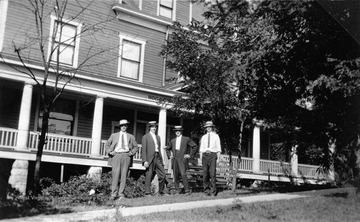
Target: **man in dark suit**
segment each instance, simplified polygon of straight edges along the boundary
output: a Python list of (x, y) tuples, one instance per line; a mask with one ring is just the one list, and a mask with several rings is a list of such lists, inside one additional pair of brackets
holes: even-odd
[(156, 133), (157, 126), (156, 121), (149, 122), (150, 131), (142, 137), (142, 160), (143, 164), (146, 169), (145, 174), (145, 196), (151, 196), (151, 181), (156, 172), (159, 182), (159, 195), (167, 195), (164, 192), (166, 177), (164, 166), (161, 153), (161, 144), (160, 137), (154, 133)]
[[(120, 132), (112, 134), (105, 145), (106, 152), (109, 156), (108, 165), (112, 167), (112, 178), (111, 195), (110, 199), (114, 200), (119, 197), (120, 198), (125, 197), (124, 192), (125, 187), (129, 168), (133, 157), (138, 151), (138, 146), (134, 136), (126, 132), (129, 122), (125, 119), (119, 121), (120, 128)], [(120, 177), (120, 187), (118, 187), (119, 181)]]
[(188, 167), (188, 158), (194, 158), (194, 156), (197, 151), (197, 144), (188, 137), (182, 136), (183, 129), (182, 126), (175, 126), (173, 130), (174, 130), (177, 138), (172, 139), (166, 148), (168, 158), (172, 159), (173, 163), (172, 162), (173, 168), (174, 184), (177, 195), (180, 193), (179, 184), (179, 176), (181, 176), (184, 185), (185, 195), (189, 195), (190, 193), (189, 185), (186, 171)]

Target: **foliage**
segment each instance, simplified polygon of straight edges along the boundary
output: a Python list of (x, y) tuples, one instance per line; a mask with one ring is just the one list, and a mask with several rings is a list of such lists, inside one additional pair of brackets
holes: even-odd
[(14, 218), (37, 215), (43, 213), (49, 214), (64, 213), (71, 212), (68, 208), (57, 209), (51, 205), (35, 197), (30, 196), (24, 197), (18, 190), (14, 188), (10, 185), (8, 185), (7, 192), (7, 199), (2, 199), (0, 202), (0, 219), (9, 218)]
[[(162, 53), (167, 60), (167, 67), (178, 72), (182, 80), (184, 96), (174, 98), (174, 109), (178, 111), (190, 110), (206, 119), (213, 119), (225, 127), (230, 122), (238, 123), (248, 120), (247, 125), (253, 124), (251, 120), (260, 121), (265, 128), (278, 131), (286, 150), (296, 146), (302, 158), (321, 163), (324, 170), (329, 170), (333, 162), (339, 175), (350, 175), (354, 179), (359, 168), (353, 162), (354, 154), (359, 148), (360, 117), (358, 114), (360, 110), (360, 45), (339, 22), (353, 19), (356, 14), (351, 8), (360, 5), (353, 2), (349, 4), (338, 2), (329, 3), (338, 13), (334, 19), (318, 1), (273, 1), (212, 1), (204, 15), (206, 19), (204, 23), (194, 22), (186, 28), (176, 25)], [(334, 154), (329, 150), (330, 146), (335, 149)], [(229, 126), (233, 132), (236, 127)], [(353, 172), (343, 174), (344, 170)], [(221, 132), (223, 137), (228, 135)]]
[[(100, 179), (88, 177), (86, 175), (76, 176), (71, 177), (69, 181), (59, 184), (53, 183), (49, 186), (43, 189), (41, 197), (44, 201), (67, 203), (71, 204), (78, 203), (89, 203), (102, 204), (108, 201), (111, 194), (111, 172), (102, 174)], [(133, 178), (128, 178), (126, 187), (124, 192), (127, 198), (134, 198), (144, 196), (144, 177), (143, 175), (136, 180)], [(49, 181), (49, 179), (43, 179), (42, 184)], [(89, 193), (94, 189), (94, 193)]]

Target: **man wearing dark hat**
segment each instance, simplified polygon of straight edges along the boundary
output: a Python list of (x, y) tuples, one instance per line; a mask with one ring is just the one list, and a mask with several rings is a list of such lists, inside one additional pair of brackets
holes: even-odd
[(216, 164), (219, 163), (221, 151), (221, 147), (219, 135), (214, 132), (214, 125), (212, 121), (207, 121), (204, 126), (207, 132), (201, 139), (200, 146), (200, 158), (203, 168), (203, 191), (206, 196), (212, 195), (210, 196), (216, 196), (217, 193), (216, 188)]
[[(124, 119), (119, 121), (120, 128), (120, 132), (112, 134), (106, 143), (105, 147), (107, 155), (109, 156), (108, 165), (112, 167), (112, 176), (111, 195), (110, 199), (114, 200), (119, 197), (120, 198), (125, 197), (124, 193), (128, 172), (132, 157), (136, 154), (138, 150), (138, 146), (134, 136), (126, 132), (129, 122)], [(118, 186), (119, 182), (120, 177), (120, 187)]]
[(174, 130), (177, 138), (172, 139), (166, 148), (167, 157), (173, 160), (173, 168), (174, 184), (177, 195), (180, 193), (179, 182), (179, 173), (182, 179), (185, 191), (185, 195), (189, 195), (190, 193), (189, 185), (186, 172), (189, 158), (193, 158), (197, 150), (197, 144), (188, 137), (182, 136), (183, 129), (182, 126), (175, 126), (173, 130)]
[(151, 196), (151, 181), (155, 173), (157, 174), (159, 182), (159, 195), (165, 195), (164, 191), (166, 178), (166, 175), (162, 158), (161, 151), (161, 144), (160, 137), (154, 133), (156, 133), (157, 126), (156, 121), (149, 122), (150, 131), (142, 137), (142, 150), (141, 148), (142, 156), (142, 160), (143, 164), (146, 169), (145, 174), (145, 196)]

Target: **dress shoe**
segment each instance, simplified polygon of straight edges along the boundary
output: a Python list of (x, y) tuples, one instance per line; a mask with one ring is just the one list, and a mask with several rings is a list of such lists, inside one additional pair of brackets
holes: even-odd
[(204, 193), (204, 196), (210, 196), (210, 194), (208, 193)]
[(125, 198), (125, 195), (123, 194), (119, 194), (119, 198)]
[(145, 197), (152, 197), (152, 195), (150, 194), (145, 194)]
[(185, 194), (183, 195), (188, 196), (192, 194), (189, 192), (185, 192)]
[(167, 193), (160, 193), (160, 196), (171, 196)]

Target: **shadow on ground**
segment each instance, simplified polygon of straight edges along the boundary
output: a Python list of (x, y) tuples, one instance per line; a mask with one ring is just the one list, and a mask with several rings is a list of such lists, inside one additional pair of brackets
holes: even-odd
[(68, 213), (73, 212), (71, 208), (60, 208), (60, 209), (53, 207), (50, 203), (46, 203), (36, 200), (22, 199), (18, 199), (4, 200), (0, 200), (0, 219), (11, 218), (16, 218), (29, 216), (33, 216), (43, 214), (47, 215), (54, 214)]

